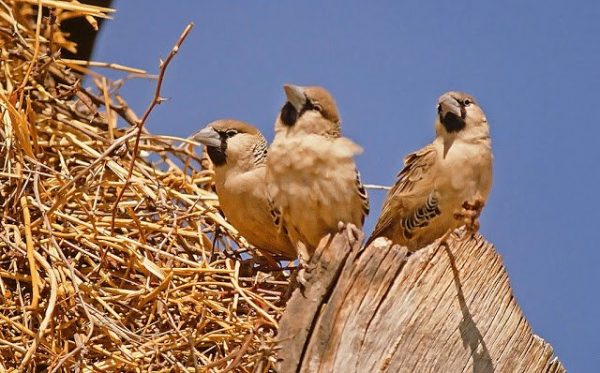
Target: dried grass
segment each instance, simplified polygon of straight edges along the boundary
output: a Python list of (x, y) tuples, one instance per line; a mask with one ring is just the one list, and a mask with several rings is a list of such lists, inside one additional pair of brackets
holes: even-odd
[[(211, 190), (212, 171), (206, 157), (197, 154), (186, 139), (151, 135), (142, 127), (154, 104), (160, 103), (160, 85), (167, 63), (161, 65), (155, 100), (140, 120), (114, 88), (121, 85), (87, 69), (94, 65), (137, 74), (145, 72), (116, 64), (61, 60), (60, 50), (75, 47), (59, 29), (60, 20), (83, 16), (94, 25), (94, 17), (107, 18), (113, 10), (64, 1), (36, 0), (0, 1), (0, 117), (0, 372), (14, 370), (85, 371), (181, 371), (218, 372), (227, 371), (260, 372), (272, 370), (274, 339), (288, 282), (280, 266), (258, 268), (265, 258), (251, 250), (219, 213), (216, 195)], [(89, 73), (91, 89), (83, 89), (79, 73)], [(38, 6), (47, 7), (50, 16), (43, 18)]]

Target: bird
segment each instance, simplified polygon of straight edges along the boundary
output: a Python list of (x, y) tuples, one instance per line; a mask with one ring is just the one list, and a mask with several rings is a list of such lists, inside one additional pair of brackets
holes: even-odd
[(214, 182), (220, 206), (225, 216), (229, 221), (248, 242), (257, 248), (280, 257), (288, 259), (293, 259), (297, 258), (296, 248), (290, 241), (286, 233), (281, 231), (273, 223), (267, 194), (266, 179), (266, 161), (268, 145), (264, 137), (256, 127), (241, 121), (230, 119), (213, 121), (190, 138), (204, 144), (209, 157), (214, 166)]
[(341, 122), (336, 103), (333, 97), (325, 88), (316, 86), (299, 86), (288, 84), (283, 87), (287, 99), (275, 121), (275, 135), (267, 156), (267, 189), (272, 205), (272, 212), (275, 225), (288, 232), (291, 242), (296, 246), (301, 265), (308, 262), (324, 236), (338, 232), (340, 225), (350, 223), (362, 229), (365, 218), (369, 211), (369, 200), (353, 158), (353, 156), (362, 152), (362, 148), (351, 140), (341, 135)]
[(398, 175), (395, 185), (390, 189), (383, 204), (382, 211), (371, 236), (365, 244), (370, 244), (375, 238), (383, 236), (413, 252), (432, 243), (437, 239), (464, 225), (472, 232), (478, 230), (479, 225), (477, 220), (490, 192), (493, 177), (492, 172), (493, 159), (489, 125), (485, 114), (472, 95), (463, 92), (449, 91), (440, 96), (437, 103), (437, 114), (435, 122), (436, 137), (432, 143), (405, 157), (404, 167)]

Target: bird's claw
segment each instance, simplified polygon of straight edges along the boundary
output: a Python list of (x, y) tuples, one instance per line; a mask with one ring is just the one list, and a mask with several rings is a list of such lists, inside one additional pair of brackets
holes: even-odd
[(462, 206), (461, 210), (454, 213), (454, 219), (462, 220), (464, 224), (467, 231), (473, 234), (479, 230), (479, 217), (484, 206), (484, 199), (478, 197), (473, 200), (473, 202), (465, 201)]
[(307, 267), (303, 267), (301, 268), (300, 268), (298, 273), (297, 280), (303, 294), (304, 294), (304, 290), (305, 290), (312, 277), (312, 268)]
[(310, 262), (301, 256), (300, 255), (297, 277), (297, 282), (300, 288), (301, 293), (304, 295), (306, 289), (312, 277), (312, 273), (316, 265), (310, 263)]
[(348, 238), (348, 242), (350, 245), (354, 245), (354, 244), (360, 237), (360, 230), (355, 226), (351, 224), (345, 224), (341, 222), (338, 223), (338, 229), (339, 227), (341, 232), (344, 228), (346, 232), (346, 237)]

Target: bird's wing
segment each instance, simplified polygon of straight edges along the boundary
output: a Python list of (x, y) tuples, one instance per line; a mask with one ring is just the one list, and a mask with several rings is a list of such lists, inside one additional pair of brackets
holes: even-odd
[(283, 220), (282, 216), (281, 209), (276, 206), (271, 196), (272, 195), (267, 194), (268, 203), (269, 209), (273, 222), (273, 223), (278, 231), (278, 232), (287, 234), (287, 232), (284, 232)]
[(398, 175), (398, 180), (389, 192), (384, 203), (381, 215), (378, 220), (373, 233), (366, 244), (370, 243), (373, 239), (386, 234), (394, 224), (400, 224), (404, 238), (411, 239), (414, 229), (426, 226), (431, 218), (439, 214), (437, 193), (434, 189), (434, 168), (437, 156), (437, 151), (433, 145), (429, 145), (416, 152), (409, 154), (404, 160), (405, 166)]

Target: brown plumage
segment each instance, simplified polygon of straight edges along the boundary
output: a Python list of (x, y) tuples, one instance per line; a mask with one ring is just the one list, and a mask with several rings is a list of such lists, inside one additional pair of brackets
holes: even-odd
[(369, 208), (367, 196), (359, 177), (353, 157), (363, 150), (351, 140), (341, 137), (340, 120), (335, 101), (328, 91), (320, 87), (300, 87), (286, 84), (284, 88), (287, 99), (275, 123), (275, 136), (267, 158), (267, 173), (268, 193), (272, 200), (274, 218), (277, 225), (288, 232), (292, 242), (297, 245), (301, 259), (308, 260), (324, 236), (337, 231), (339, 223), (351, 223), (361, 228)]
[(447, 92), (438, 99), (438, 113), (435, 125), (436, 137), (433, 143), (406, 157), (404, 169), (399, 173), (397, 182), (388, 193), (374, 231), (367, 244), (376, 238), (383, 236), (414, 251), (431, 243), (445, 234), (448, 230), (460, 227), (465, 221), (456, 217), (456, 213), (461, 213), (463, 207), (475, 206), (481, 209), (488, 196), (492, 182), (492, 155), (489, 128), (484, 112), (469, 94), (458, 92)]
[(191, 137), (205, 145), (209, 156), (214, 165), (215, 175), (214, 180), (221, 208), (229, 221), (249, 243), (262, 250), (291, 259), (296, 257), (296, 250), (284, 232), (280, 232), (273, 222), (267, 195), (265, 178), (266, 166), (267, 143), (262, 134), (254, 127), (246, 123), (235, 120), (219, 120), (211, 123)]

